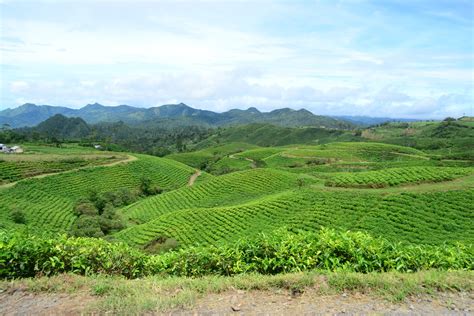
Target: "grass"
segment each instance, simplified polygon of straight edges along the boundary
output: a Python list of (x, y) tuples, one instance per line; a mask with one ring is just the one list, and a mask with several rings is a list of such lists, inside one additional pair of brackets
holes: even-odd
[(232, 277), (210, 276), (198, 278), (172, 278), (156, 276), (133, 280), (128, 280), (120, 277), (92, 276), (85, 277), (76, 275), (68, 274), (51, 277), (46, 277), (8, 281), (0, 281), (0, 289), (6, 290), (20, 288), (33, 293), (55, 293), (91, 296), (96, 298), (86, 308), (87, 312), (133, 314), (140, 314), (150, 312), (162, 312), (192, 308), (199, 299), (209, 294), (240, 290), (245, 291), (260, 291), (285, 292), (289, 295), (296, 290), (301, 292), (308, 291), (317, 295), (332, 295), (346, 293), (363, 293), (392, 302), (399, 302), (410, 296), (421, 295), (435, 295), (439, 292), (472, 292), (474, 288), (474, 271), (425, 271), (414, 273), (372, 273), (366, 274), (343, 272), (328, 273), (313, 271), (309, 272), (267, 276), (256, 274), (239, 275)]

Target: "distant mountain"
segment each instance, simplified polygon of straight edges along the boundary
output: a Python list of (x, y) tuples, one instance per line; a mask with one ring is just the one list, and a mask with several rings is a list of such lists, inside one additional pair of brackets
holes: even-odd
[(389, 122), (409, 122), (420, 121), (416, 119), (396, 118), (379, 117), (359, 116), (331, 116), (331, 117), (342, 120), (354, 123), (354, 124), (366, 126), (375, 125), (384, 123)]
[(60, 114), (56, 114), (38, 125), (34, 130), (35, 131), (41, 134), (46, 135), (51, 138), (51, 137), (72, 139), (79, 139), (90, 135), (91, 129), (88, 125), (83, 119), (79, 118), (69, 118), (65, 116)]
[(0, 125), (7, 124), (14, 128), (21, 127), (34, 126), (54, 115), (59, 114), (69, 117), (79, 117), (91, 124), (102, 122), (124, 122), (130, 125), (138, 125), (153, 126), (157, 124), (165, 126), (189, 126), (193, 125), (211, 127), (247, 124), (252, 123), (267, 123), (281, 126), (296, 127), (304, 126), (348, 129), (354, 127), (353, 123), (340, 119), (316, 115), (304, 109), (296, 110), (287, 108), (275, 110), (270, 112), (261, 112), (257, 109), (252, 107), (245, 110), (235, 109), (220, 113), (192, 108), (183, 103), (177, 104), (170, 104), (149, 108), (140, 108), (124, 105), (110, 107), (95, 103), (79, 109), (74, 109), (44, 105), (25, 104), (17, 108), (0, 111)]
[(43, 121), (57, 114), (61, 114), (67, 116), (74, 116), (75, 110), (66, 107), (44, 106), (39, 106), (29, 103), (27, 103), (17, 108), (0, 111), (0, 125), (8, 124), (12, 127), (34, 126)]

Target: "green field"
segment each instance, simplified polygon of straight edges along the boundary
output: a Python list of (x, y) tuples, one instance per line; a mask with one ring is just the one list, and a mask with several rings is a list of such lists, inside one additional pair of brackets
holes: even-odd
[[(236, 142), (183, 153), (177, 153), (160, 158), (145, 155), (95, 151), (74, 145), (57, 148), (28, 145), (25, 155), (11, 156), (0, 164), (5, 178), (17, 169), (18, 177), (8, 176), (11, 183), (0, 188), (0, 228), (6, 231), (27, 231), (35, 236), (46, 233), (68, 233), (80, 218), (75, 209), (76, 203), (91, 196), (91, 191), (102, 196), (111, 196), (124, 190), (139, 192), (144, 178), (149, 178), (149, 186), (161, 188), (158, 193), (136, 195), (129, 205), (114, 202), (116, 217), (108, 218), (122, 222), (118, 229), (104, 229), (107, 241), (124, 243), (140, 252), (184, 251), (193, 256), (214, 256), (212, 249), (231, 249), (244, 239), (258, 238), (263, 234), (270, 237), (282, 230), (297, 234), (304, 232), (315, 234), (325, 229), (365, 233), (372, 238), (379, 238), (405, 251), (411, 247), (424, 247), (429, 254), (448, 251), (444, 247), (467, 247), (467, 257), (474, 242), (474, 170), (471, 160), (446, 159), (432, 152), (394, 144), (371, 142), (338, 142), (312, 145), (300, 144), (271, 147)], [(25, 214), (22, 223), (15, 219), (14, 212), (18, 208)], [(161, 269), (163, 263), (153, 261), (153, 269)], [(33, 177), (44, 173), (54, 173), (41, 177)], [(471, 266), (471, 261), (458, 264)], [(100, 222), (107, 217), (95, 217)]]
[(171, 190), (186, 185), (190, 176), (194, 173), (194, 169), (185, 165), (171, 160), (141, 155), (136, 155), (137, 160), (109, 166), (84, 168), (73, 172), (68, 172), (36, 179), (28, 179), (20, 181), (14, 186), (1, 189), (0, 212), (1, 225), (5, 228), (11, 228), (22, 226), (14, 223), (10, 217), (10, 211), (14, 208), (19, 208), (24, 211), (28, 228), (33, 230), (66, 232), (76, 217), (72, 212), (73, 205), (76, 201), (88, 195), (91, 190), (101, 193), (112, 192), (125, 188), (134, 189), (138, 187), (140, 178), (145, 175), (150, 177), (154, 184), (158, 185), (166, 190)]
[(107, 152), (102, 152), (94, 149), (71, 145), (65, 145), (61, 148), (27, 144), (23, 146), (25, 152), (21, 154), (0, 154), (0, 185), (18, 181), (24, 179), (44, 174), (56, 173), (91, 166), (95, 166), (111, 164), (128, 159), (128, 155), (123, 154)]

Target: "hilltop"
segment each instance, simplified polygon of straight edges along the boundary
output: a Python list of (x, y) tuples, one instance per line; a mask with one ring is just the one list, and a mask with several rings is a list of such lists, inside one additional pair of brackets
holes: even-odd
[(80, 117), (90, 124), (102, 122), (117, 122), (121, 121), (131, 125), (151, 125), (186, 126), (193, 125), (211, 127), (253, 123), (267, 123), (282, 126), (309, 126), (346, 129), (353, 128), (353, 124), (347, 121), (327, 116), (316, 115), (305, 109), (295, 110), (288, 108), (279, 109), (268, 112), (262, 112), (252, 107), (246, 110), (234, 109), (221, 113), (193, 108), (183, 103), (175, 104), (168, 104), (156, 107), (140, 108), (127, 105), (111, 106), (106, 106), (96, 103), (87, 105), (79, 109), (73, 109), (65, 107), (58, 107), (47, 105), (37, 105), (28, 103), (17, 108), (0, 111), (0, 124), (8, 124), (12, 127), (34, 126), (54, 115), (59, 114), (69, 117)]

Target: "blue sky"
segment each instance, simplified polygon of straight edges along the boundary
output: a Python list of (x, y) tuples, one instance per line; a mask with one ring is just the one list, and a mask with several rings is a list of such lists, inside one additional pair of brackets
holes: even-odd
[(317, 114), (332, 115), (360, 115), (423, 118), (441, 118), (447, 116), (473, 115), (474, 93), (474, 8), (471, 0), (389, 1), (191, 1), (44, 1), (0, 0), (0, 109), (17, 106), (27, 102), (74, 107), (96, 102), (106, 105), (126, 104), (145, 107), (183, 102), (195, 107), (217, 111), (254, 106), (264, 111), (283, 107), (306, 108)]

